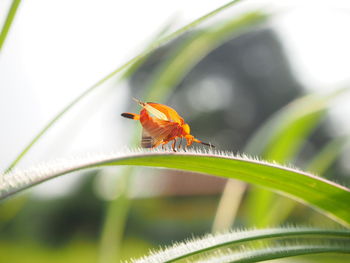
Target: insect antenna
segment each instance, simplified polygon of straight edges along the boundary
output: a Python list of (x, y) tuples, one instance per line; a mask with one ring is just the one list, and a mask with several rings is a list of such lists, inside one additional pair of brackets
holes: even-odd
[(143, 107), (147, 104), (143, 102), (138, 99), (137, 99), (133, 97), (132, 99), (136, 102), (141, 106)]

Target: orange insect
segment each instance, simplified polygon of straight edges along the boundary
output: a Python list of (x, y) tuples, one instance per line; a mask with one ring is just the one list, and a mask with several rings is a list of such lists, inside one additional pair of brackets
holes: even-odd
[(146, 148), (154, 148), (160, 145), (164, 146), (164, 145), (173, 140), (172, 148), (176, 153), (176, 146), (177, 138), (181, 138), (178, 147), (179, 150), (181, 147), (183, 137), (187, 142), (186, 148), (190, 146), (195, 142), (211, 147), (216, 147), (210, 144), (200, 141), (190, 134), (190, 128), (188, 124), (184, 122), (184, 119), (172, 108), (162, 104), (149, 102), (145, 103), (138, 100), (134, 99), (142, 108), (140, 114), (128, 113), (122, 113), (121, 116), (140, 121), (143, 128), (142, 133), (141, 147)]

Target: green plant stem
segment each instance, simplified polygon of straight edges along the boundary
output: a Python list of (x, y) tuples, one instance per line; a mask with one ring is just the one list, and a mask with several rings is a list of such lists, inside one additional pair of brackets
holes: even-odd
[(133, 58), (109, 74), (97, 82), (76, 98), (70, 103), (49, 122), (32, 140), (22, 151), (18, 156), (9, 166), (5, 171), (6, 174), (17, 165), (17, 164), (26, 154), (41, 137), (66, 113), (76, 104), (85, 97), (98, 87), (113, 77), (118, 73), (141, 60), (155, 50), (161, 46), (165, 44), (198, 25), (207, 19), (217, 14), (240, 1), (241, 0), (234, 0), (195, 20), (187, 25), (183, 27), (163, 38), (158, 41), (149, 48), (137, 56)]
[(122, 170), (119, 179), (117, 183), (122, 185), (122, 187), (117, 193), (117, 197), (113, 200), (109, 201), (107, 205), (105, 218), (104, 223), (102, 227), (102, 231), (100, 240), (99, 245), (99, 249), (98, 262), (102, 263), (113, 262), (119, 262), (120, 258), (121, 245), (122, 241), (127, 217), (130, 206), (130, 200), (128, 196), (129, 184), (130, 179), (133, 168), (127, 167)]
[(21, 2), (21, 0), (13, 0), (10, 8), (6, 19), (0, 34), (0, 53), (1, 51), (3, 46), (9, 31), (13, 21), (17, 12), (17, 10)]

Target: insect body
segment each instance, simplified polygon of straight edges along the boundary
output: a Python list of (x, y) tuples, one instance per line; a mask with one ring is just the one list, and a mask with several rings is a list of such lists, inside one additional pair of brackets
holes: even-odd
[(164, 146), (164, 145), (173, 140), (172, 147), (173, 151), (176, 151), (176, 142), (178, 138), (180, 138), (180, 142), (178, 146), (178, 150), (181, 147), (182, 139), (185, 138), (187, 142), (186, 147), (191, 146), (195, 142), (203, 144), (207, 146), (214, 147), (213, 145), (200, 141), (190, 134), (190, 128), (188, 124), (184, 122), (183, 118), (172, 108), (162, 104), (149, 102), (145, 103), (138, 100), (134, 99), (142, 108), (140, 114), (128, 113), (120, 114), (124, 117), (136, 120), (140, 120), (142, 127), (143, 127), (141, 145), (144, 148), (154, 148), (160, 145)]

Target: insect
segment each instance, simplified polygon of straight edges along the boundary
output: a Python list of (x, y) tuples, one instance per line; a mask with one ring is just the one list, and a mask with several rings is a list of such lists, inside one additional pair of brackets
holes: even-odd
[(190, 134), (190, 128), (188, 124), (184, 122), (184, 119), (172, 108), (162, 104), (150, 102), (142, 102), (134, 98), (134, 99), (142, 108), (140, 114), (128, 113), (122, 113), (121, 116), (135, 120), (139, 120), (143, 128), (142, 133), (141, 147), (146, 148), (155, 148), (162, 144), (162, 149), (167, 142), (173, 141), (172, 146), (172, 150), (176, 153), (176, 143), (178, 138), (180, 138), (180, 142), (177, 149), (181, 148), (183, 137), (187, 142), (186, 147), (191, 146), (195, 142), (211, 147), (216, 147), (211, 144), (200, 141)]

